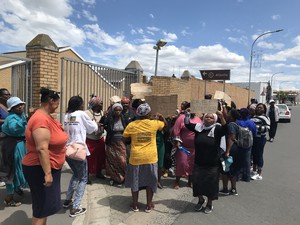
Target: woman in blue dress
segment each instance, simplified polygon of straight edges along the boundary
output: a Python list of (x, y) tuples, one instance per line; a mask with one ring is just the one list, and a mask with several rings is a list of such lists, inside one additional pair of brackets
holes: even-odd
[(26, 116), (24, 112), (24, 108), (25, 102), (21, 101), (18, 97), (12, 97), (7, 100), (8, 111), (9, 113), (4, 122), (2, 126), (2, 132), (8, 136), (13, 138), (10, 140), (16, 140), (16, 144), (14, 148), (14, 161), (12, 164), (14, 167), (14, 173), (11, 179), (6, 182), (6, 191), (7, 195), (4, 200), (4, 203), (8, 206), (17, 206), (21, 205), (21, 202), (15, 201), (14, 198), (14, 193), (21, 195), (23, 195), (23, 191), (22, 188), (26, 187), (26, 181), (23, 173), (22, 166), (22, 159), (26, 152), (25, 141), (25, 131), (27, 124)]

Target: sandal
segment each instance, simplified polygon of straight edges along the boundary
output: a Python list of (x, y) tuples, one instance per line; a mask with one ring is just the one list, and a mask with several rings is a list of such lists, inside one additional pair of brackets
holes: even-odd
[(14, 207), (18, 207), (19, 206), (23, 204), (20, 202), (16, 202), (13, 200), (9, 200), (11, 201), (4, 200), (4, 204), (6, 204), (6, 206)]

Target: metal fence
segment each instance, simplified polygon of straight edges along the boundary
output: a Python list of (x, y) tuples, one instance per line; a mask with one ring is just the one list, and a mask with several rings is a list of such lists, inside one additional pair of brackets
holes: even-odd
[(0, 61), (2, 66), (6, 65), (10, 65), (6, 67), (0, 67), (1, 71), (7, 70), (9, 76), (11, 77), (3, 77), (3, 79), (11, 80), (11, 88), (10, 93), (11, 91), (12, 96), (16, 96), (20, 98), (22, 100), (26, 102), (25, 107), (25, 112), (28, 112), (28, 108), (32, 106), (32, 61), (31, 59), (5, 54), (0, 54)]
[(83, 99), (85, 103), (85, 107), (87, 107), (87, 103), (90, 99), (92, 95), (101, 96), (103, 100), (103, 106), (104, 110), (108, 107), (110, 103), (109, 98), (115, 95), (122, 96), (130, 97), (130, 84), (139, 82), (140, 76), (140, 70), (133, 72), (113, 68), (93, 63), (76, 60), (68, 58), (61, 58), (61, 81), (60, 79), (61, 93), (60, 118), (63, 118), (63, 114), (66, 112), (67, 107), (67, 103), (70, 98), (75, 95), (80, 95)]

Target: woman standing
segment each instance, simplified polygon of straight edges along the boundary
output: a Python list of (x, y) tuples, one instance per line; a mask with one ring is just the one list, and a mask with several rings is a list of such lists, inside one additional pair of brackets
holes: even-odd
[[(90, 134), (87, 134), (86, 143), (91, 155), (87, 156), (88, 166), (88, 173), (91, 174), (96, 174), (97, 179), (98, 178), (105, 178), (102, 173), (102, 170), (105, 169), (105, 144), (103, 128), (103, 124), (99, 123), (103, 115), (103, 111), (102, 110), (103, 106), (103, 102), (101, 97), (93, 97), (89, 102), (89, 110), (85, 111), (92, 121), (95, 121), (98, 125), (98, 131)], [(90, 183), (90, 180), (87, 181)]]
[[(205, 114), (203, 118), (203, 124), (199, 123), (190, 123), (190, 114), (186, 112), (186, 116), (184, 121), (187, 128), (195, 133), (195, 163), (193, 171), (193, 196), (199, 198), (198, 202), (195, 207), (195, 211), (201, 211), (205, 202), (204, 196), (206, 196), (208, 200), (205, 208), (204, 213), (208, 214), (212, 212), (213, 208), (212, 201), (218, 199), (219, 185), (219, 176), (220, 154), (219, 150), (222, 136), (226, 135), (227, 129), (226, 122), (223, 115), (221, 111), (217, 111), (217, 114), (209, 113)], [(222, 126), (216, 123), (219, 116)]]
[(24, 191), (21, 189), (26, 187), (26, 181), (23, 173), (22, 164), (22, 160), (26, 152), (25, 139), (25, 131), (27, 124), (26, 116), (24, 112), (24, 108), (25, 102), (21, 101), (18, 97), (11, 97), (7, 102), (8, 110), (9, 114), (6, 118), (2, 127), (2, 132), (11, 137), (13, 137), (15, 143), (13, 151), (14, 158), (13, 162), (11, 162), (14, 168), (14, 173), (12, 179), (6, 182), (6, 189), (7, 195), (4, 201), (7, 206), (18, 206), (22, 203), (14, 201), (14, 192), (22, 196)]
[[(190, 107), (190, 103), (183, 102), (181, 108), (182, 112), (177, 119), (174, 125), (173, 131), (173, 135), (174, 139), (179, 138), (182, 142), (178, 141), (174, 141), (174, 145), (178, 147), (181, 146), (190, 152), (189, 156), (178, 148), (175, 154), (176, 166), (176, 172), (175, 170), (176, 179), (174, 185), (174, 189), (179, 189), (180, 186), (179, 181), (182, 176), (188, 176), (188, 186), (192, 188), (192, 182), (191, 178), (194, 165), (195, 153), (194, 138), (195, 140), (195, 133), (187, 128), (184, 124), (184, 120), (185, 116), (184, 113), (186, 109)], [(193, 114), (191, 114), (191, 123), (202, 123), (201, 119)]]
[(105, 120), (104, 124), (104, 128), (107, 132), (106, 143), (106, 172), (110, 177), (110, 184), (112, 185), (115, 183), (121, 184), (124, 182), (127, 163), (126, 162), (126, 149), (125, 145), (122, 140), (123, 133), (126, 126), (125, 120), (122, 114), (123, 106), (119, 103), (115, 103), (112, 107), (112, 111)]
[(255, 115), (250, 119), (255, 123), (256, 127), (256, 136), (254, 136), (253, 141), (252, 151), (253, 161), (253, 176), (250, 178), (253, 180), (262, 180), (262, 170), (264, 162), (263, 155), (264, 151), (264, 147), (266, 143), (266, 134), (270, 128), (270, 121), (269, 117), (266, 116), (266, 105), (262, 103), (258, 103), (255, 109)]
[(279, 120), (279, 110), (278, 106), (275, 105), (275, 102), (272, 98), (269, 102), (270, 106), (267, 109), (266, 115), (270, 118), (270, 124), (269, 137), (269, 141), (272, 142), (273, 142), (276, 134), (277, 128), (277, 124)]
[(65, 156), (66, 144), (68, 137), (64, 131), (61, 124), (50, 115), (58, 108), (60, 98), (57, 92), (43, 87), (40, 92), (41, 94), (41, 106), (32, 116), (29, 121), (25, 132), (26, 140), (26, 146), (27, 152), (22, 160), (24, 174), (30, 188), (32, 199), (32, 206), (33, 212), (32, 225), (44, 225), (47, 221), (47, 217), (56, 213), (61, 209), (61, 190), (60, 185), (61, 169), (65, 161)]
[(149, 213), (154, 207), (152, 202), (153, 196), (157, 189), (157, 177), (158, 167), (157, 163), (158, 159), (157, 153), (156, 138), (156, 134), (158, 130), (162, 130), (165, 126), (164, 119), (159, 113), (157, 116), (159, 120), (150, 120), (150, 115), (151, 110), (150, 106), (146, 103), (139, 105), (136, 112), (139, 117), (136, 121), (131, 122), (126, 128), (123, 135), (126, 140), (131, 140), (131, 152), (127, 169), (126, 175), (125, 186), (131, 188), (132, 198), (131, 209), (135, 212), (139, 212), (138, 203), (139, 190), (146, 187), (146, 191), (147, 205), (145, 212)]
[[(74, 96), (69, 99), (67, 113), (64, 119), (64, 126), (66, 131), (69, 136), (67, 146), (74, 143), (81, 144), (85, 146), (87, 155), (91, 155), (86, 145), (86, 133), (90, 134), (98, 130), (98, 126), (96, 122), (91, 120), (89, 116), (83, 111), (84, 105), (83, 99), (79, 96)], [(64, 208), (67, 208), (72, 205), (69, 216), (74, 217), (86, 213), (86, 208), (80, 208), (80, 204), (84, 193), (88, 177), (88, 173), (87, 158), (82, 161), (71, 159), (73, 158), (66, 157), (66, 160), (70, 167), (73, 173), (71, 178), (66, 196), (66, 199), (63, 205)], [(72, 199), (74, 195), (74, 201)]]
[(1, 127), (4, 122), (5, 119), (8, 115), (7, 105), (7, 101), (11, 96), (9, 92), (6, 88), (1, 88), (0, 91), (0, 130), (1, 132)]

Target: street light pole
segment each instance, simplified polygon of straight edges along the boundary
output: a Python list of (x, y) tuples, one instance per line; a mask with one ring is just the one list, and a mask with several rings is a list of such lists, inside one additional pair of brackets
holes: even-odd
[(166, 41), (162, 39), (160, 39), (160, 41), (159, 39), (154, 47), (153, 45), (153, 49), (157, 50), (156, 51), (156, 58), (155, 67), (155, 71), (154, 76), (157, 76), (158, 58), (159, 49), (160, 50), (162, 49), (160, 48), (167, 44), (167, 41)]
[(275, 75), (283, 73), (284, 72), (278, 72), (273, 74), (272, 73), (270, 85), (271, 85), (271, 96), (273, 99), (273, 78)]
[(260, 34), (253, 42), (251, 47), (250, 60), (250, 67), (249, 76), (249, 80), (248, 89), (249, 87), (248, 94), (248, 104), (250, 104), (250, 100), (251, 84), (251, 80), (252, 64), (253, 52), (253, 48), (257, 40), (261, 37), (265, 35), (274, 33), (283, 31), (283, 29), (278, 30), (272, 31), (271, 31)]

